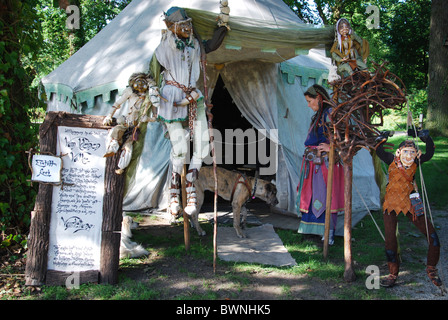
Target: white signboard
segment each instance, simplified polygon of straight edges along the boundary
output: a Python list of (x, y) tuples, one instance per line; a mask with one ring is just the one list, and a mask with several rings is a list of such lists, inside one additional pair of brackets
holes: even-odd
[(106, 150), (105, 143), (108, 131), (100, 129), (82, 128), (59, 126), (58, 131), (57, 154), (68, 154), (62, 158), (63, 162), (62, 177), (63, 185), (53, 187), (53, 196), (51, 214), (49, 252), (48, 250), (48, 270), (71, 272), (94, 270), (100, 270), (102, 216), (103, 212), (104, 178), (105, 174), (106, 160), (103, 156)]
[(32, 169), (32, 175), (31, 180), (34, 181), (49, 183), (53, 183), (57, 184), (61, 183), (61, 171), (62, 161), (60, 157), (51, 156), (47, 155), (33, 155), (31, 163)]

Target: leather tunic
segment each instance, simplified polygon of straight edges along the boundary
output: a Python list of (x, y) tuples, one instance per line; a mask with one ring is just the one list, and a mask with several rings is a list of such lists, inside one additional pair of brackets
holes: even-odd
[(414, 163), (408, 168), (403, 167), (399, 159), (392, 161), (389, 167), (389, 182), (386, 189), (385, 199), (383, 205), (383, 211), (390, 213), (394, 210), (397, 215), (402, 212), (406, 215), (408, 212), (413, 213), (410, 198), (409, 196), (414, 189), (414, 176), (418, 165)]

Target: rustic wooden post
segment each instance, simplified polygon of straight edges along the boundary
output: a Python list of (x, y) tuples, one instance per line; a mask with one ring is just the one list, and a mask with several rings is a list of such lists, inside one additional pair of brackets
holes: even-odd
[[(25, 284), (28, 286), (40, 286), (45, 284), (45, 279), (47, 267), (47, 258), (49, 242), (49, 235), (53, 186), (48, 184), (39, 184), (38, 195), (37, 193), (34, 210), (31, 213), (31, 221), (27, 254), (27, 261), (25, 271)], [(46, 152), (56, 154), (57, 128), (53, 123), (58, 114), (47, 114), (44, 122), (39, 129), (40, 149), (42, 153)]]
[(353, 155), (349, 155), (343, 158), (344, 176), (344, 196), (345, 200), (344, 215), (344, 254), (345, 266), (344, 277), (345, 281), (350, 282), (355, 281), (356, 277), (353, 267), (352, 256), (351, 244), (352, 218), (352, 190), (353, 168)]
[(183, 170), (181, 177), (182, 198), (183, 210), (184, 230), (184, 237), (185, 249), (188, 253), (190, 249), (190, 230), (189, 217), (187, 213), (185, 212), (185, 208), (187, 204), (186, 197), (187, 199), (186, 190), (186, 166), (184, 163)]
[(331, 211), (331, 205), (333, 185), (334, 167), (334, 152), (335, 154), (333, 138), (330, 142), (329, 159), (329, 164), (327, 180), (326, 208), (325, 217), (324, 245), (323, 250), (323, 256), (326, 260), (328, 255), (329, 233), (330, 229)]
[(119, 251), (121, 239), (122, 208), (125, 180), (125, 174), (117, 175), (115, 172), (119, 159), (120, 154), (118, 152), (115, 156), (109, 157), (106, 161), (106, 168), (104, 186), (105, 184), (105, 193), (103, 199), (103, 215), (102, 230), (101, 249), (100, 272), (99, 282), (105, 284), (114, 284), (118, 283)]
[[(89, 282), (95, 282), (115, 284), (118, 279), (117, 274), (118, 270), (120, 238), (122, 215), (122, 205), (125, 175), (116, 175), (115, 171), (119, 158), (119, 154), (106, 160), (106, 164), (104, 185), (102, 235), (101, 246), (100, 269), (99, 273), (90, 271), (81, 272), (80, 279)], [(50, 226), (53, 189), (53, 185), (40, 183), (34, 209), (31, 215), (31, 221), (25, 272), (25, 284), (29, 286), (40, 286), (46, 284), (48, 279), (47, 275), (48, 255), (50, 236)], [(111, 128), (102, 124), (104, 116), (79, 115), (62, 112), (49, 112), (39, 130), (40, 142), (40, 153), (57, 154), (58, 126), (89, 128), (101, 129), (105, 130)], [(51, 274), (52, 282), (56, 284), (63, 282), (69, 274), (52, 270)]]

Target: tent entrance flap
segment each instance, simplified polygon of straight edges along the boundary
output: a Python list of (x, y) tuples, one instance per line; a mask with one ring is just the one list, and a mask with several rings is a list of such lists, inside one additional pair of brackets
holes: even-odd
[[(219, 76), (216, 83), (211, 100), (213, 106), (212, 110), (213, 118), (213, 127), (215, 130), (215, 144), (217, 160), (217, 165), (226, 169), (231, 170), (242, 171), (249, 175), (254, 176), (256, 171), (263, 167), (269, 166), (269, 160), (275, 153), (270, 151), (273, 143), (258, 130), (244, 117), (228, 91), (221, 77)], [(261, 177), (267, 179), (275, 179), (275, 174), (268, 177)], [(276, 162), (276, 159), (271, 160)]]

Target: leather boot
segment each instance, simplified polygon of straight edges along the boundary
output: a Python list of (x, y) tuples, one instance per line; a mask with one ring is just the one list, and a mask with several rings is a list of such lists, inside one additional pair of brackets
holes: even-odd
[(399, 267), (398, 263), (388, 262), (389, 272), (390, 273), (388, 277), (384, 279), (381, 280), (380, 285), (384, 287), (389, 287), (389, 288), (394, 286), (398, 277)]
[(428, 276), (433, 284), (438, 287), (442, 285), (442, 282), (440, 278), (439, 279), (438, 270), (433, 266), (427, 266), (426, 269)]
[(186, 213), (191, 216), (192, 215), (197, 213), (197, 197), (196, 190), (194, 184), (194, 182), (197, 178), (198, 174), (198, 170), (196, 169), (191, 169), (187, 171), (186, 180), (186, 189), (187, 203), (185, 209), (184, 207), (185, 213)]
[(171, 215), (175, 216), (179, 215), (181, 207), (180, 206), (180, 176), (177, 172), (173, 172), (171, 177), (170, 186), (170, 194), (169, 207)]

